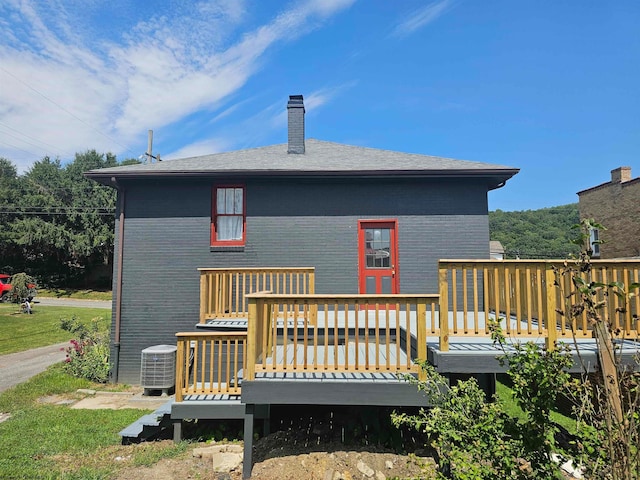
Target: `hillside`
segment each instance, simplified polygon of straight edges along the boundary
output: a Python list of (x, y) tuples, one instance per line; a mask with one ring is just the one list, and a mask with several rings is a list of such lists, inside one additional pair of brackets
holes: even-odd
[(579, 249), (569, 241), (576, 236), (576, 231), (570, 228), (579, 222), (578, 203), (561, 206), (535, 210), (509, 212), (498, 210), (489, 212), (490, 238), (501, 242), (505, 250), (506, 258), (565, 258)]

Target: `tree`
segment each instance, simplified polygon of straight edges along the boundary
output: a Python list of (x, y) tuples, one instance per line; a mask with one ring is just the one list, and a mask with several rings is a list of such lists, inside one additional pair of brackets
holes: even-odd
[(578, 223), (579, 217), (577, 203), (562, 206), (535, 210), (508, 212), (500, 210), (489, 212), (490, 235), (492, 240), (499, 240), (504, 247), (508, 258), (564, 258), (579, 251), (571, 242), (573, 235), (572, 226)]
[(101, 154), (93, 150), (82, 153), (78, 153), (72, 162), (63, 166), (60, 161), (46, 157), (35, 163), (23, 176), (17, 176), (15, 168), (8, 160), (0, 161), (0, 170), (4, 173), (0, 182), (0, 205), (4, 206), (0, 214), (3, 256), (13, 262), (9, 271), (24, 270), (39, 277), (44, 284), (54, 285), (63, 283), (67, 286), (77, 286), (100, 283), (105, 287), (110, 286), (111, 265), (113, 254), (116, 191), (85, 178), (83, 172), (94, 169), (118, 166), (118, 162), (113, 154)]
[(11, 231), (6, 227), (11, 219), (10, 206), (15, 204), (18, 193), (18, 180), (17, 170), (13, 164), (7, 159), (0, 157), (0, 260), (0, 271), (8, 271), (8, 266), (13, 263), (20, 255), (20, 249), (16, 247)]

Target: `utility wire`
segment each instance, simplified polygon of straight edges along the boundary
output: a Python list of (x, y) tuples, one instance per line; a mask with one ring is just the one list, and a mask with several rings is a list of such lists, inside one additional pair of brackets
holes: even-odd
[(17, 136), (7, 132), (2, 132), (4, 136), (5, 135), (6, 135), (16, 139), (21, 142), (25, 143), (34, 147), (44, 150), (46, 156), (46, 149), (45, 149), (42, 147), (33, 143), (20, 138)]
[[(24, 215), (45, 216), (49, 216), (56, 215), (67, 216), (71, 214), (65, 211), (55, 212), (26, 212), (6, 211), (0, 210), (0, 214)], [(91, 212), (70, 212), (73, 213), (94, 213), (100, 216), (115, 216), (115, 210), (111, 212), (97, 212), (99, 211)]]
[(25, 150), (17, 146), (7, 142), (0, 140), (0, 143), (8, 146), (11, 148), (21, 151), (30, 155), (32, 155), (37, 158), (41, 158), (39, 157), (41, 156), (33, 152)]
[[(56, 150), (62, 151), (64, 150), (60, 148), (46, 142), (39, 140), (38, 139), (25, 134), (14, 128), (1, 122), (0, 121), (0, 126), (4, 127), (13, 131), (24, 137), (35, 141), (52, 148)], [(6, 135), (8, 135), (18, 139), (19, 140), (29, 144), (31, 143), (6, 132), (3, 133)], [(76, 154), (71, 154), (66, 150), (65, 154), (72, 157)], [(37, 145), (31, 144), (32, 145), (38, 148), (42, 148)]]
[(77, 211), (96, 211), (98, 210), (111, 211), (111, 212), (115, 211), (115, 207), (80, 207), (62, 206), (40, 207), (14, 207), (10, 205), (0, 205), (0, 209), (5, 212), (18, 213), (45, 212), (49, 210), (70, 211), (74, 212)]
[(97, 133), (110, 140), (124, 149), (128, 151), (135, 156), (135, 153), (127, 147), (123, 145), (108, 135), (100, 131), (85, 121), (42, 93), (5, 69), (0, 66), (0, 70), (1, 70), (21, 83), (28, 88), (65, 112), (77, 120), (90, 128)]

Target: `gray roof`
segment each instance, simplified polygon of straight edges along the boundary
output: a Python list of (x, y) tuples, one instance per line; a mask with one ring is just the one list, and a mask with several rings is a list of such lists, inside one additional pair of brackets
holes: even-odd
[(456, 160), (447, 158), (347, 145), (311, 139), (305, 141), (306, 150), (304, 154), (287, 154), (287, 144), (281, 144), (249, 149), (165, 161), (156, 163), (121, 166), (89, 171), (86, 176), (102, 183), (111, 184), (111, 179), (138, 179), (156, 177), (220, 176), (425, 176), (439, 176), (452, 177), (469, 176), (491, 177), (490, 188), (496, 188), (518, 172), (517, 168), (479, 162)]

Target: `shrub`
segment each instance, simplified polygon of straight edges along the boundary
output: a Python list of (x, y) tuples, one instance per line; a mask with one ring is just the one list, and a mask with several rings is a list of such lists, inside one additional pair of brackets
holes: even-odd
[[(410, 376), (406, 378), (428, 395), (433, 407), (421, 410), (417, 415), (393, 414), (392, 419), (395, 426), (408, 425), (428, 435), (431, 445), (435, 449), (439, 466), (439, 478), (450, 478), (459, 480), (478, 479), (558, 479), (563, 478), (559, 466), (550, 458), (550, 451), (560, 452), (553, 438), (547, 434), (552, 431), (547, 413), (542, 412), (538, 401), (535, 412), (531, 411), (528, 418), (542, 420), (546, 425), (535, 425), (529, 420), (522, 422), (507, 413), (503, 405), (499, 400), (489, 403), (485, 401), (485, 394), (474, 378), (449, 386), (448, 381), (426, 362), (418, 362), (427, 375), (427, 381), (419, 381)], [(537, 356), (532, 350), (526, 357), (534, 364), (529, 368), (538, 368), (551, 374), (554, 367), (548, 357)], [(547, 404), (547, 398), (542, 403)]]
[(67, 355), (64, 365), (65, 371), (74, 376), (100, 383), (107, 383), (110, 368), (109, 361), (109, 351), (108, 332), (100, 327), (98, 319), (93, 319), (87, 326), (73, 317), (69, 319), (62, 319), (60, 325), (63, 330), (73, 333), (76, 337), (70, 341), (70, 345), (66, 350)]
[(13, 302), (20, 303), (26, 299), (35, 296), (36, 283), (34, 278), (24, 273), (19, 273), (11, 276), (11, 283), (12, 287), (10, 294)]

